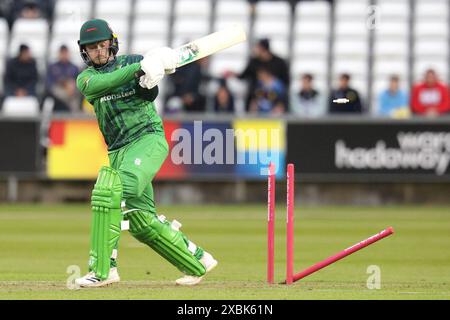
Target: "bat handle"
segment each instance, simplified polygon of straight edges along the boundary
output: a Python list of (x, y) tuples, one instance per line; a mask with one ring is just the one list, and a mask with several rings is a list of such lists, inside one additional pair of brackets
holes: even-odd
[(145, 75), (145, 72), (142, 70), (138, 70), (140, 71), (135, 72), (135, 78), (139, 78), (144, 75)]

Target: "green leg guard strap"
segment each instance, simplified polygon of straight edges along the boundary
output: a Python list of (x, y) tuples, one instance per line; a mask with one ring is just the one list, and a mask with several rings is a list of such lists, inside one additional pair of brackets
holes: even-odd
[(137, 210), (126, 214), (125, 218), (130, 221), (130, 233), (139, 241), (148, 245), (182, 272), (189, 275), (200, 276), (204, 275), (206, 271), (199, 259), (203, 254), (203, 250), (190, 242), (182, 232), (174, 229), (168, 221), (161, 222), (157, 216), (151, 213), (139, 210)]
[(104, 280), (108, 278), (110, 266), (110, 261), (113, 251), (117, 246), (120, 237), (122, 216), (121, 209), (122, 189), (122, 185), (117, 171), (109, 167), (102, 167), (100, 171), (94, 188), (92, 194), (91, 202), (93, 215), (92, 220), (90, 257), (89, 264), (89, 269), (95, 272), (97, 278)]

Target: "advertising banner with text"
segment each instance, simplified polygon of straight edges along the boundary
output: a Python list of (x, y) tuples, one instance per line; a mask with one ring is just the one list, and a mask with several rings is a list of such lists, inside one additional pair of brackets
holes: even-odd
[(296, 170), (304, 179), (316, 181), (338, 181), (391, 182), (450, 181), (450, 125), (443, 123), (418, 122), (414, 123), (389, 122), (385, 123), (370, 122), (364, 123), (327, 123), (289, 123), (287, 130), (288, 151), (287, 162), (296, 164)]

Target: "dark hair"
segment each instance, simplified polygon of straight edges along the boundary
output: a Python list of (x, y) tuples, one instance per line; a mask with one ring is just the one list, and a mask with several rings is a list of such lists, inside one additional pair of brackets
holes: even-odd
[(29, 46), (28, 46), (25, 44), (20, 44), (19, 49), (19, 54), (21, 54), (25, 51), (28, 51), (29, 50)]
[(59, 51), (68, 51), (68, 47), (64, 44), (62, 44), (59, 49)]
[(310, 81), (314, 80), (313, 79), (313, 75), (308, 73), (307, 73), (303, 75), (302, 78), (303, 79), (308, 79)]
[(349, 81), (351, 77), (349, 74), (345, 73), (341, 74), (340, 77), (341, 79), (345, 79), (345, 80)]
[(270, 51), (270, 40), (266, 38), (263, 38), (258, 41), (258, 45), (265, 49), (265, 50)]
[(398, 75), (394, 74), (390, 76), (390, 81), (397, 81), (397, 83), (400, 79)]
[(26, 8), (30, 9), (34, 9), (38, 8), (39, 10), (39, 7), (37, 1), (33, 0), (26, 0), (28, 1), (24, 1), (23, 7)]

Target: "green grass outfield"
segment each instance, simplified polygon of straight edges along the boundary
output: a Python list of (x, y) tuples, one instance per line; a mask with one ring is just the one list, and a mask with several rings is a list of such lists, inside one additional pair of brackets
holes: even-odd
[[(267, 223), (265, 206), (161, 206), (159, 211), (170, 219), (174, 218), (183, 223), (182, 230), (196, 243), (211, 252), (219, 261), (218, 267), (208, 275), (200, 285), (189, 288), (176, 286), (173, 281), (180, 276), (179, 272), (147, 247), (139, 243), (126, 232), (122, 234), (119, 255), (119, 269), (122, 282), (105, 288), (70, 290), (66, 286), (68, 266), (78, 265), (85, 274), (89, 242), (90, 212), (87, 205), (34, 205), (0, 206), (0, 299), (246, 299), (450, 299), (450, 207), (339, 207), (295, 208), (295, 273), (376, 233), (388, 226), (394, 227), (396, 233), (290, 286), (266, 284)], [(278, 281), (282, 281), (285, 273), (285, 208), (280, 206), (277, 210), (275, 276)], [(381, 271), (381, 289), (368, 289), (366, 283), (369, 276), (366, 269), (371, 265), (377, 265)]]

